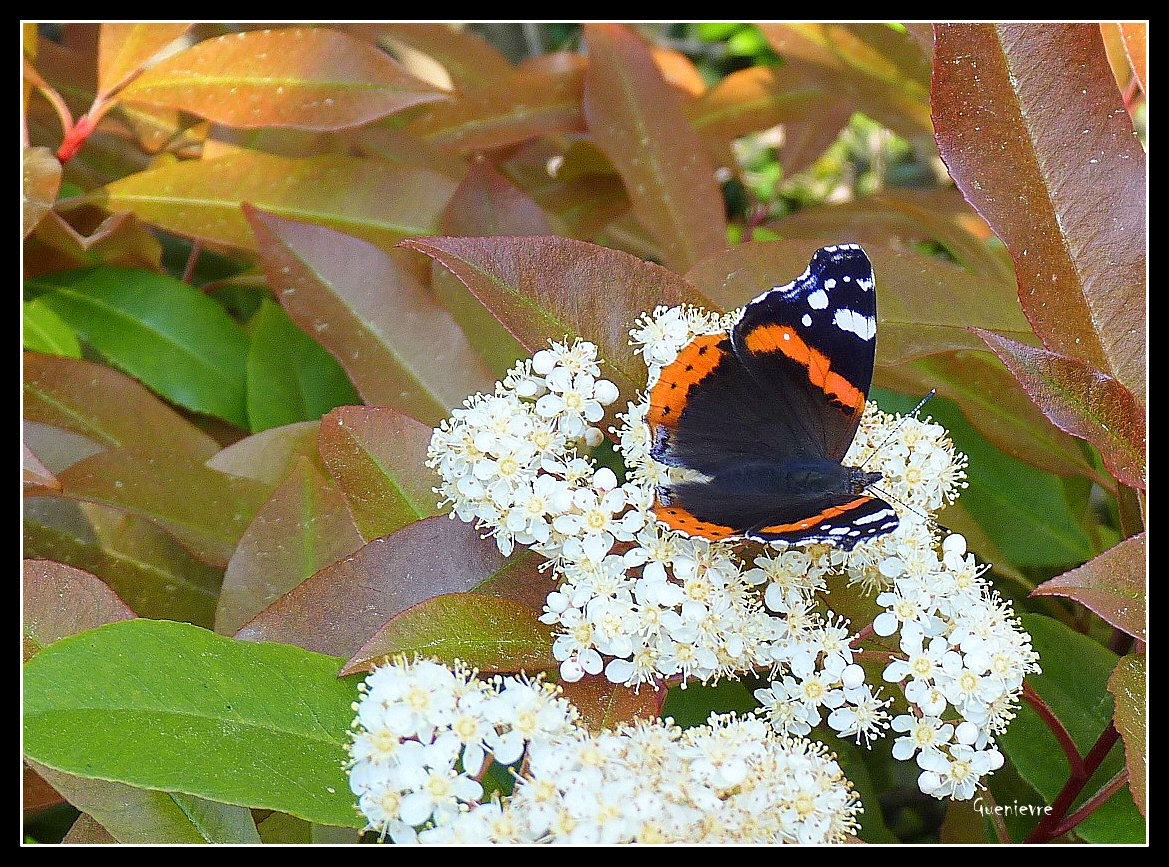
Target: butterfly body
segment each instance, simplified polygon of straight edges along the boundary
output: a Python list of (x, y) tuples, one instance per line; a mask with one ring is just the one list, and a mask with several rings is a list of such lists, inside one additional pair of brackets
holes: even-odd
[(665, 465), (691, 471), (686, 479), (659, 489), (655, 513), (665, 524), (689, 534), (715, 540), (744, 538), (793, 543), (830, 542), (844, 548), (894, 529), (898, 521), (892, 506), (866, 490), (882, 476), (841, 463), (860, 423), (872, 377), (876, 328), (875, 288), (870, 261), (857, 244), (825, 247), (815, 253), (806, 271), (792, 282), (767, 291), (747, 305), (728, 333), (698, 336), (684, 348), (650, 389), (647, 419), (653, 440), (652, 457)]

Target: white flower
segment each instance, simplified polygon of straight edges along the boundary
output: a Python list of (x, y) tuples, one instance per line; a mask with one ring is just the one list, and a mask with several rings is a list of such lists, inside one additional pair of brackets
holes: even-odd
[(964, 744), (951, 744), (947, 755), (939, 750), (927, 750), (918, 755), (918, 764), (923, 770), (918, 779), (919, 787), (923, 793), (939, 798), (947, 797), (956, 800), (967, 800), (972, 797), (980, 779), (1004, 765), (1004, 756), (996, 749), (977, 750)]

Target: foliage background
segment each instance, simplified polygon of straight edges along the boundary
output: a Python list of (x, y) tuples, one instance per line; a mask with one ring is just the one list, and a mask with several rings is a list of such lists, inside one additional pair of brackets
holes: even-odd
[[(436, 25), (24, 25), (24, 631), (25, 671), (25, 835), (36, 841), (343, 841), (356, 839), (336, 756), (297, 720), (309, 712), (346, 729), (353, 672), (384, 651), (426, 645), (496, 670), (555, 668), (534, 615), (549, 587), (531, 555), (503, 559), (471, 529), (438, 516), (423, 459), (430, 426), (547, 338), (578, 334), (599, 343), (626, 398), (643, 383), (621, 354), (632, 318), (655, 303), (693, 297), (727, 310), (799, 272), (817, 245), (858, 240), (873, 258), (882, 295), (875, 397), (884, 409), (905, 411), (932, 387), (940, 394), (928, 407), (970, 457), (970, 487), (942, 520), (965, 536), (1024, 617), (1045, 666), (1003, 743), (1010, 761), (989, 783), (998, 804), (1056, 802), (1084, 841), (1139, 841), (1144, 833), (1145, 152), (1145, 26), (869, 24)], [(832, 740), (868, 808), (861, 837), (871, 842), (1048, 838), (1065, 829), (1023, 816), (989, 823), (967, 804), (943, 805), (917, 793), (914, 767)], [(657, 711), (695, 725), (710, 711), (753, 707), (749, 681), (670, 691), (663, 704), (586, 682), (573, 695), (597, 726)], [(216, 691), (215, 723), (248, 722), (227, 739), (210, 729), (175, 747), (162, 736), (169, 714), (208, 712), (191, 683)], [(841, 588), (832, 601), (858, 625), (871, 620), (873, 603)], [(303, 785), (279, 786), (256, 770), (276, 754)], [(652, 282), (637, 260), (658, 261), (680, 277)], [(294, 703), (272, 683), (286, 676), (301, 684)], [(290, 740), (273, 753), (272, 730), (284, 727)], [(148, 679), (125, 691), (126, 666)], [(114, 690), (125, 702), (94, 711)]]

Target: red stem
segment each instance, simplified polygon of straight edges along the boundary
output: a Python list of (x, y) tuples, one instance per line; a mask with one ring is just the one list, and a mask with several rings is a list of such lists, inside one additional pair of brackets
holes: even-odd
[[(1024, 841), (1028, 843), (1046, 843), (1058, 836), (1056, 832), (1065, 822), (1066, 814), (1089, 780), (1107, 756), (1119, 738), (1117, 730), (1110, 724), (1102, 733), (1083, 761), (1080, 772), (1073, 771), (1063, 788), (1051, 806), (1051, 812), (1040, 821)], [(1076, 824), (1101, 805), (1098, 801), (1086, 812), (1082, 809), (1076, 813)]]
[(194, 273), (197, 262), (203, 246), (202, 241), (196, 239), (192, 244), (188, 259), (181, 280), (189, 284)]
[(1127, 768), (1122, 768), (1114, 777), (1055, 829), (1051, 833), (1052, 839), (1057, 838), (1069, 832), (1128, 783), (1128, 773)]
[(1067, 730), (1038, 694), (1033, 689), (1028, 682), (1024, 680), (1023, 698), (1041, 717), (1060, 743), (1069, 763), (1071, 779), (1083, 774), (1084, 760)]
[(861, 630), (849, 643), (850, 648), (856, 649), (861, 642), (874, 634), (874, 628), (871, 622)]

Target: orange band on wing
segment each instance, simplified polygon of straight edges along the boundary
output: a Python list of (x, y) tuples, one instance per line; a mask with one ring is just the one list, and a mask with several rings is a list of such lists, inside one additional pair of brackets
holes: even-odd
[(687, 403), (689, 390), (710, 374), (726, 354), (725, 349), (719, 345), (727, 339), (725, 332), (696, 337), (681, 351), (675, 361), (662, 370), (659, 380), (649, 391), (649, 409), (647, 420), (651, 426), (662, 425), (668, 428), (674, 428)]
[(761, 528), (758, 532), (771, 534), (805, 530), (825, 520), (839, 515), (872, 501), (873, 497), (863, 496), (840, 506), (830, 507), (815, 515), (795, 523), (776, 525)]
[(696, 536), (710, 540), (717, 541), (740, 535), (740, 531), (730, 527), (700, 520), (678, 504), (666, 505), (656, 500), (653, 509), (657, 519), (671, 528), (685, 533), (690, 536)]
[(844, 377), (832, 371), (830, 359), (822, 353), (808, 345), (791, 326), (771, 324), (754, 328), (745, 335), (745, 343), (748, 350), (753, 353), (780, 352), (807, 369), (809, 378), (812, 384), (824, 390), (828, 397), (856, 410), (861, 410), (865, 402), (865, 395)]

